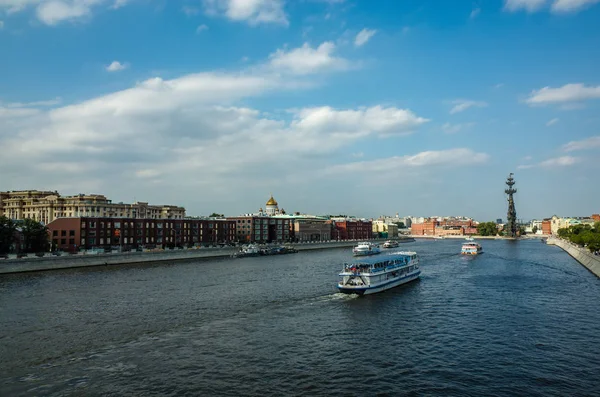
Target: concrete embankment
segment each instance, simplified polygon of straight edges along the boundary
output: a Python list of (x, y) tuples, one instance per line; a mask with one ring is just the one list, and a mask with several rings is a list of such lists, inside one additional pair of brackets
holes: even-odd
[[(58, 256), (32, 257), (0, 260), (0, 274), (44, 271), (77, 268), (131, 264), (135, 264), (185, 261), (220, 258), (227, 258), (240, 249), (236, 247), (227, 247), (225, 248), (208, 248), (143, 252), (112, 253), (106, 254), (83, 254)], [(313, 243), (291, 244), (300, 251), (345, 248), (356, 246), (357, 240), (343, 241)]]
[(561, 248), (565, 251), (576, 260), (579, 262), (591, 272), (598, 277), (600, 277), (600, 257), (596, 256), (591, 253), (587, 249), (579, 247), (567, 241), (557, 238), (551, 237), (547, 239), (547, 244), (551, 245), (555, 245)]

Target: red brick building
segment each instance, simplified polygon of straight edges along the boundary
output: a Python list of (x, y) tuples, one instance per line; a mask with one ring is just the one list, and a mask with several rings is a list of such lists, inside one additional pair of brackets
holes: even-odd
[(236, 223), (225, 219), (150, 219), (80, 217), (82, 218), (59, 218), (48, 224), (50, 240), (54, 249), (69, 251), (75, 251), (79, 249), (104, 248), (119, 246), (128, 248), (147, 247), (154, 247), (195, 246), (222, 243), (231, 243), (235, 241)]
[(545, 235), (550, 235), (552, 234), (551, 225), (551, 219), (544, 219), (542, 222), (542, 233)]
[(266, 216), (259, 216), (247, 215), (249, 216), (229, 217), (226, 219), (235, 224), (236, 233), (235, 236), (235, 241), (241, 242), (254, 243), (284, 242), (289, 241), (291, 237), (290, 232), (290, 219), (279, 219)]
[(422, 223), (415, 223), (411, 224), (411, 235), (427, 235), (431, 236), (435, 234), (436, 227), (440, 227), (440, 222), (436, 220), (428, 220)]
[(350, 220), (347, 219), (343, 220), (334, 220), (333, 227), (334, 233), (332, 233), (332, 238), (340, 240), (350, 240), (354, 239), (363, 240), (368, 240), (373, 238), (372, 223), (371, 221), (361, 220)]
[(600, 221), (600, 214), (593, 214), (591, 217), (592, 219), (596, 221)]

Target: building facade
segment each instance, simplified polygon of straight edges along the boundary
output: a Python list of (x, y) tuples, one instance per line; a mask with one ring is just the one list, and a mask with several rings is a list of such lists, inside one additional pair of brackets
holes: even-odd
[(235, 217), (229, 217), (226, 219), (236, 224), (236, 241), (247, 243), (259, 243), (282, 242), (290, 241), (290, 219), (278, 219), (273, 217), (250, 215)]
[(333, 232), (335, 239), (342, 240), (367, 240), (373, 238), (372, 223), (371, 221), (357, 219), (337, 218), (332, 219)]
[(81, 249), (108, 248), (115, 247), (134, 248), (143, 247), (148, 248), (187, 247), (218, 244), (225, 244), (234, 243), (236, 236), (236, 223), (225, 219), (149, 219), (127, 218), (87, 217), (59, 218), (48, 224), (49, 236), (53, 249), (72, 252)]
[(185, 219), (185, 208), (171, 205), (150, 205), (145, 202), (136, 202), (132, 204), (114, 203), (104, 195), (88, 194), (81, 194), (73, 196), (61, 196), (58, 192), (29, 190), (31, 191), (20, 191), (0, 192), (0, 214), (14, 220), (32, 219), (45, 224), (49, 224), (56, 219), (61, 218), (94, 217), (132, 218), (147, 219)]
[(313, 217), (308, 217), (304, 218), (296, 218), (293, 222), (293, 240), (298, 242), (313, 241), (327, 241), (331, 240), (332, 234), (332, 223), (328, 219)]

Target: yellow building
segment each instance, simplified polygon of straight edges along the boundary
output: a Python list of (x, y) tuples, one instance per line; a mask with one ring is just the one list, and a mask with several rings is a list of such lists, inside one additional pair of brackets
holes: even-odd
[(375, 233), (387, 233), (388, 237), (393, 238), (398, 237), (399, 230), (397, 225), (393, 223), (389, 223), (383, 220), (374, 220), (372, 223), (372, 231)]
[(120, 217), (150, 219), (183, 219), (185, 215), (185, 208), (171, 205), (150, 205), (144, 202), (136, 202), (132, 204), (114, 203), (103, 195), (89, 195), (81, 194), (73, 196), (61, 196), (58, 192), (30, 190), (32, 191), (22, 191), (0, 192), (0, 214), (14, 220), (29, 218), (47, 224), (58, 218), (69, 217)]

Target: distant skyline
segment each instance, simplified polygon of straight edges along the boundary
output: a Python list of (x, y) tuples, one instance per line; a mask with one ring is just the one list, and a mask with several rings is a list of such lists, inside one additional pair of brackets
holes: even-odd
[(341, 0), (194, 0), (184, 1), (140, 0), (0, 0), (0, 149), (0, 190), (57, 190), (62, 194), (103, 193), (116, 202), (147, 201), (151, 203), (183, 205), (190, 215), (207, 215), (214, 212), (235, 215), (257, 211), (272, 194), (286, 211), (320, 214), (346, 213), (368, 218), (398, 213), (403, 216), (462, 215), (481, 220), (506, 219), (505, 178), (515, 172), (517, 218), (529, 219), (558, 216), (585, 216), (600, 212), (600, 115), (600, 0), (379, 1)]

